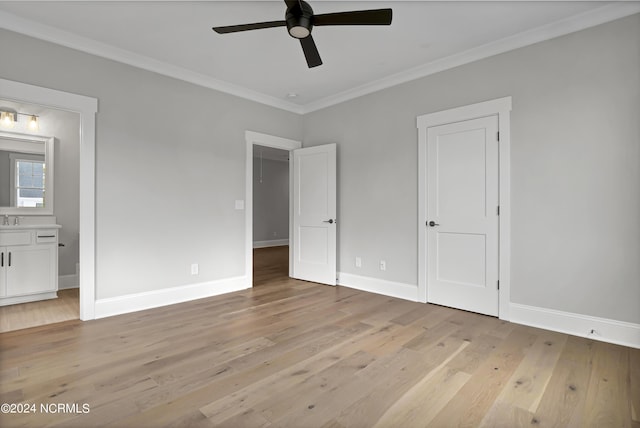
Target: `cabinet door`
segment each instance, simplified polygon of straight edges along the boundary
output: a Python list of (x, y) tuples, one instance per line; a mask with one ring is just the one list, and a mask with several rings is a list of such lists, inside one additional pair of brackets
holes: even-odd
[(23, 246), (7, 247), (5, 254), (6, 288), (7, 296), (13, 296), (37, 293), (56, 290), (56, 277), (57, 273), (56, 258), (56, 247), (51, 245), (35, 245), (31, 246)]
[(4, 247), (0, 247), (0, 256), (1, 260), (0, 267), (0, 297), (4, 297), (7, 295), (6, 286), (6, 280), (7, 258), (7, 249)]

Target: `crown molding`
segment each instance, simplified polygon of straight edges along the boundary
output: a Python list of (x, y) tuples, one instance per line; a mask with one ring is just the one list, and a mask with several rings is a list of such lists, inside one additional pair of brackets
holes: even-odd
[(306, 114), (362, 96), (462, 65), (598, 25), (640, 12), (640, 1), (620, 1), (508, 37), (395, 74), (303, 105), (293, 103), (256, 91), (123, 49), (119, 48), (23, 18), (11, 13), (0, 11), (0, 27), (5, 29), (119, 62), (218, 91), (298, 114)]
[(15, 32), (80, 51), (122, 63), (201, 86), (295, 113), (302, 114), (302, 106), (237, 85), (220, 80), (180, 67), (139, 54), (72, 33), (26, 19), (11, 13), (0, 11), (0, 27)]
[(452, 55), (354, 88), (304, 105), (302, 111), (302, 115), (394, 86), (424, 77), (459, 66), (564, 35), (602, 24), (640, 12), (640, 2), (636, 1), (630, 2), (623, 1), (605, 6), (529, 30)]

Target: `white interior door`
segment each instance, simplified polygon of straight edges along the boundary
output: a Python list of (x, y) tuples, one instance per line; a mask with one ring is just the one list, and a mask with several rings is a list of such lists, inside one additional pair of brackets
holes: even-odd
[(293, 150), (293, 255), (293, 267), (292, 274), (294, 278), (332, 285), (336, 285), (336, 144), (325, 145)]
[(498, 122), (497, 115), (433, 127), (427, 129), (427, 234), (427, 301), (435, 303), (494, 316), (498, 316), (498, 264), (499, 234), (498, 204), (499, 200), (498, 161)]

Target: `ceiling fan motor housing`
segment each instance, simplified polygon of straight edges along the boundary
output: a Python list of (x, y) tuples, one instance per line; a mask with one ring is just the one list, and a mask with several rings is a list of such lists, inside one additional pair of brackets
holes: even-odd
[(302, 39), (310, 35), (313, 24), (313, 10), (309, 4), (303, 1), (299, 1), (297, 4), (288, 8), (285, 15), (285, 19), (288, 31), (293, 38)]

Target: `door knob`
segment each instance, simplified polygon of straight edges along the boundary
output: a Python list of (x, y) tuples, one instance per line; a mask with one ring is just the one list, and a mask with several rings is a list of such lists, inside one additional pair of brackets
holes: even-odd
[(322, 221), (325, 223), (333, 224), (334, 222), (334, 220), (333, 219), (329, 219), (329, 220)]
[(439, 226), (440, 225), (434, 222), (436, 221), (430, 221), (426, 224), (431, 227)]

